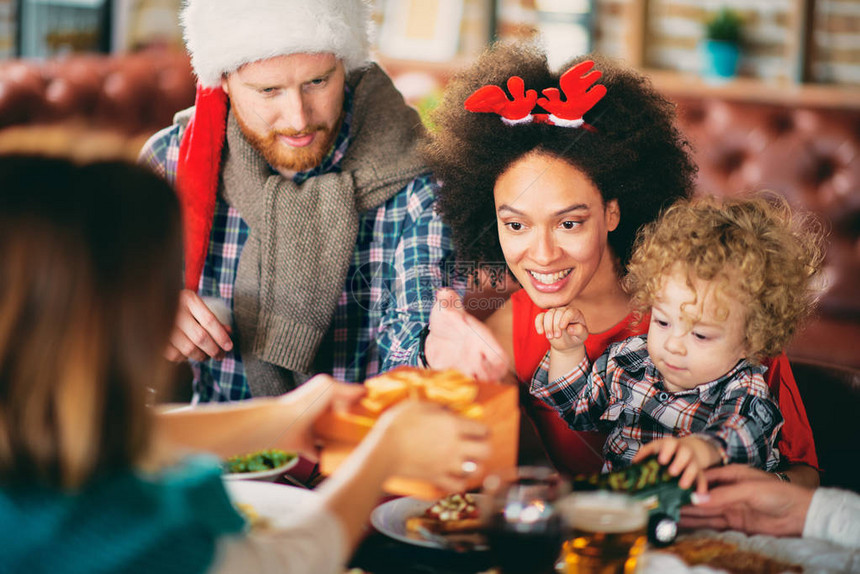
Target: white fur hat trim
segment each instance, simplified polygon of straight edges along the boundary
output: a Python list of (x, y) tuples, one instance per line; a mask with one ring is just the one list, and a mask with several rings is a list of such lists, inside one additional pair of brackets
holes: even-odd
[(347, 72), (363, 67), (369, 62), (370, 33), (371, 29), (370, 7), (365, 0), (187, 0), (180, 17), (186, 44), (194, 70), (202, 84), (207, 87), (220, 87), (222, 75), (233, 72), (244, 64), (283, 55), (299, 53), (333, 53), (343, 61)]

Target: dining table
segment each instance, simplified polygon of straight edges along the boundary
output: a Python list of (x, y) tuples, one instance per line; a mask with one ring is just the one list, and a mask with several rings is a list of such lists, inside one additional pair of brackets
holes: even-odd
[[(429, 549), (394, 540), (376, 531), (372, 530), (358, 548), (349, 566), (371, 574), (503, 574), (494, 568), (489, 552), (468, 552), (460, 553), (449, 550)], [(695, 537), (709, 537), (735, 544), (739, 550), (756, 552), (782, 562), (799, 566), (805, 574), (815, 574), (860, 573), (860, 549), (851, 549), (820, 540), (745, 534), (737, 531), (696, 530), (681, 532), (680, 539)], [(716, 574), (725, 571), (703, 565), (689, 566), (676, 556), (650, 547), (639, 560), (637, 574)], [(564, 570), (560, 569), (558, 574), (564, 574)]]
[[(391, 530), (390, 522), (380, 521), (377, 516), (377, 523), (383, 531), (369, 522), (366, 535), (349, 561), (348, 568), (370, 574), (503, 574), (494, 567), (491, 553), (486, 549), (443, 548), (426, 542), (409, 541)], [(806, 574), (843, 573), (860, 572), (860, 548), (854, 549), (836, 545), (822, 540), (745, 534), (738, 531), (682, 530), (678, 539), (697, 537), (708, 537), (734, 544), (739, 550), (755, 552), (782, 562), (800, 566)], [(314, 465), (300, 465), (285, 476), (280, 477), (266, 489), (258, 489), (263, 497), (268, 493), (278, 494), (275, 498), (294, 501), (301, 501), (315, 494), (312, 489), (319, 476)], [(637, 574), (715, 574), (723, 571), (703, 565), (689, 566), (675, 555), (649, 547), (639, 560)], [(290, 504), (270, 506), (259, 498), (253, 501), (260, 508), (290, 508)], [(379, 501), (381, 506), (402, 497), (388, 496)]]

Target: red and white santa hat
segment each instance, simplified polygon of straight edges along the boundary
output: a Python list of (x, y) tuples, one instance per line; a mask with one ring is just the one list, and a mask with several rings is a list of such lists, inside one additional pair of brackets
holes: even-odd
[(196, 74), (204, 87), (219, 87), (222, 76), (236, 70), (244, 64), (283, 55), (298, 53), (333, 53), (344, 62), (347, 72), (365, 66), (369, 61), (371, 21), (369, 4), (364, 0), (188, 0), (181, 12), (180, 19), (186, 45)]
[(343, 61), (347, 73), (366, 66), (370, 60), (371, 26), (370, 5), (364, 0), (188, 0), (179, 16), (187, 48), (198, 83), (194, 115), (187, 126), (180, 147), (177, 169), (177, 190), (182, 204), (185, 239), (185, 287), (196, 291), (205, 261), (214, 212), (222, 149), (226, 132), (227, 97), (221, 88), (221, 78), (246, 64), (279, 56), (300, 53), (332, 53)]

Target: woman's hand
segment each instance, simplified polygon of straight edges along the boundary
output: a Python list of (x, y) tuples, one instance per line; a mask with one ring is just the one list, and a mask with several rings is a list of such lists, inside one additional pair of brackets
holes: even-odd
[(451, 289), (441, 289), (436, 294), (436, 301), (430, 315), (430, 329), (425, 345), (425, 354), (430, 367), (436, 369), (456, 368), (465, 374), (483, 381), (500, 381), (506, 377), (509, 367), (509, 358), (488, 327), (465, 310), (461, 298)]
[(584, 316), (578, 308), (568, 306), (549, 309), (537, 315), (535, 319), (535, 327), (538, 334), (545, 335), (549, 341), (552, 349), (558, 352), (568, 352), (582, 349), (585, 341), (589, 335)]
[(223, 457), (269, 448), (297, 451), (308, 456), (316, 456), (315, 442), (311, 429), (314, 421), (327, 409), (343, 409), (366, 393), (363, 385), (341, 383), (326, 375), (318, 375), (294, 391), (275, 398), (263, 397), (230, 403), (216, 403), (200, 405), (190, 409), (171, 410), (157, 409), (156, 429), (161, 439), (172, 445), (189, 449), (208, 451)]
[(691, 528), (711, 528), (720, 530), (729, 529), (778, 536), (796, 536), (802, 533), (814, 491), (781, 481), (769, 473), (739, 464), (708, 469), (704, 474), (711, 488), (707, 496), (697, 498), (695, 505), (681, 508), (681, 526)]
[(322, 413), (330, 409), (340, 412), (344, 411), (366, 393), (365, 386), (341, 382), (327, 375), (322, 374), (315, 376), (298, 388), (279, 397), (278, 402), (284, 407), (282, 419), (284, 423), (283, 434), (277, 446), (291, 450), (297, 450), (305, 454), (315, 454), (316, 439), (312, 430), (313, 424)]
[[(419, 401), (407, 400), (387, 411), (379, 420), (367, 440), (379, 440), (384, 451), (390, 454), (390, 470), (392, 475), (429, 481), (448, 493), (462, 491), (467, 488), (467, 480), (473, 473), (479, 473), (490, 452), (488, 427), (484, 424), (458, 415), (437, 404)], [(466, 465), (468, 472), (464, 471), (464, 463), (475, 463)]]
[(705, 469), (716, 464), (720, 461), (720, 455), (716, 448), (704, 440), (695, 436), (687, 436), (682, 438), (670, 437), (655, 440), (643, 446), (633, 459), (634, 464), (656, 453), (658, 462), (663, 465), (669, 465), (668, 470), (672, 476), (680, 476), (679, 484), (680, 488), (689, 488), (696, 484), (696, 493), (702, 495), (707, 495), (707, 481), (704, 474)]
[(445, 492), (463, 491), (467, 486), (467, 477), (481, 469), (490, 452), (487, 425), (457, 415), (433, 403), (407, 400), (388, 410), (380, 418), (366, 437), (333, 474), (317, 489), (328, 508), (341, 520), (352, 549), (364, 535), (368, 515), (378, 502), (385, 481), (393, 476), (430, 481)]

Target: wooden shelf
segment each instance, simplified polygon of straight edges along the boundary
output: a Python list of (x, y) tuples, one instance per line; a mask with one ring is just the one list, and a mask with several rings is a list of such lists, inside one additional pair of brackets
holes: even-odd
[[(626, 22), (626, 41), (623, 59), (649, 77), (658, 90), (668, 96), (699, 98), (716, 98), (787, 106), (844, 109), (860, 109), (860, 86), (848, 85), (803, 83), (790, 80), (772, 81), (748, 77), (735, 78), (723, 83), (712, 83), (695, 74), (648, 68), (645, 56), (645, 48), (652, 0), (628, 0), (623, 10), (623, 18)], [(792, 62), (794, 78), (809, 78), (809, 72), (812, 28), (811, 24), (815, 11), (815, 5), (822, 0), (792, 0), (791, 21), (788, 26), (793, 32), (784, 55), (787, 61)], [(456, 73), (468, 67), (475, 59), (461, 56), (449, 62), (434, 62), (398, 59), (377, 54), (377, 60), (383, 68), (393, 76), (414, 72), (430, 74), (442, 87)], [(498, 0), (492, 0), (492, 15), (496, 14)]]
[[(860, 109), (860, 87), (822, 84), (798, 84), (787, 81), (767, 81), (755, 78), (739, 77), (716, 84), (697, 75), (663, 70), (646, 69), (642, 72), (650, 78), (656, 88), (665, 95), (698, 98), (715, 98), (739, 101), (807, 107), (843, 109)], [(465, 58), (447, 62), (432, 62), (396, 59), (378, 56), (377, 61), (392, 76), (413, 72), (427, 73), (432, 76), (443, 86), (451, 76), (468, 67), (473, 62)]]
[(645, 70), (644, 73), (652, 80), (654, 87), (667, 96), (702, 97), (711, 97), (724, 99), (795, 106), (805, 106), (821, 108), (860, 109), (860, 87), (843, 86), (819, 84), (798, 84), (790, 82), (770, 82), (752, 78), (735, 78), (722, 83), (711, 83), (696, 75), (659, 70)]

